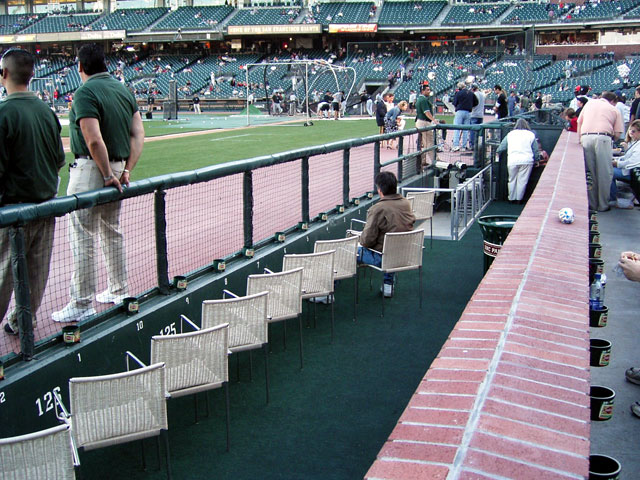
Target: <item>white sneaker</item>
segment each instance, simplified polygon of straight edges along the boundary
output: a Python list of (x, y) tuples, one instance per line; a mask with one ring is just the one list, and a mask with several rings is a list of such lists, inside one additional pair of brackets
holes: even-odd
[(112, 294), (108, 289), (96, 295), (97, 302), (105, 304), (113, 303), (116, 304), (120, 304), (128, 295), (126, 292), (122, 294)]
[(54, 312), (52, 316), (53, 321), (62, 323), (77, 322), (84, 320), (96, 314), (96, 310), (92, 307), (89, 306), (84, 308), (74, 306), (73, 303), (69, 303), (65, 308), (60, 311)]
[(334, 302), (334, 298), (332, 294), (327, 296), (323, 296), (310, 298), (309, 301), (313, 303), (315, 303), (330, 304)]
[(452, 147), (451, 151), (454, 152), (456, 152), (460, 150), (460, 147), (456, 146)]
[(385, 283), (382, 285), (381, 290), (385, 298), (389, 298), (393, 297), (393, 285)]

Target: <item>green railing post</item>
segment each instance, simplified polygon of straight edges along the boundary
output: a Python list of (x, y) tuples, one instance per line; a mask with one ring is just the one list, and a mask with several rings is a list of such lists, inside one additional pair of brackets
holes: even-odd
[(349, 182), (350, 166), (350, 149), (344, 149), (343, 152), (343, 170), (342, 174), (343, 176), (343, 197), (342, 204), (346, 206), (349, 204), (349, 198), (350, 186)]
[(168, 271), (168, 249), (166, 231), (167, 227), (166, 218), (166, 192), (163, 190), (156, 190), (154, 194), (154, 220), (155, 232), (156, 254), (157, 259), (156, 263), (158, 287), (161, 294), (165, 295), (169, 295), (170, 285)]
[(404, 136), (400, 136), (399, 138), (398, 136), (398, 156), (402, 156), (403, 154), (403, 152)]
[(244, 237), (244, 246), (248, 248), (253, 247), (253, 176), (252, 171), (245, 171), (243, 178), (243, 215)]
[(381, 170), (380, 159), (380, 141), (376, 141), (374, 144), (374, 167), (373, 188), (373, 192), (376, 192), (375, 178), (380, 171)]
[(11, 254), (11, 261), (15, 299), (16, 306), (15, 306), (20, 338), (20, 342), (21, 352), (23, 360), (28, 361), (32, 359), (34, 352), (34, 338), (29, 286), (28, 277), (28, 267), (26, 259), (24, 236), (24, 231), (22, 226), (13, 226), (9, 228), (9, 234)]
[(310, 222), (309, 213), (309, 156), (303, 156), (301, 164), (301, 204), (302, 222)]

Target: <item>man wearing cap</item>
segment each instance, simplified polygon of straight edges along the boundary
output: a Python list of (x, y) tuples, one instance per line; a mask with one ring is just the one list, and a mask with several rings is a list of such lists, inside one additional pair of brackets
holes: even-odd
[[(424, 82), (421, 87), (420, 94), (416, 102), (416, 119), (415, 124), (416, 128), (422, 128), (439, 123), (434, 119), (433, 110), (433, 104), (430, 98), (431, 94), (431, 90), (428, 82)], [(424, 149), (434, 146), (434, 131), (424, 131), (420, 133), (421, 144), (421, 148)], [(421, 163), (423, 167), (428, 166), (428, 152), (422, 155)]]
[[(144, 129), (135, 98), (127, 88), (108, 73), (103, 48), (95, 43), (82, 46), (78, 52), (78, 68), (83, 84), (76, 93), (69, 117), (71, 149), (75, 156), (75, 161), (71, 165), (67, 194), (71, 195), (107, 187), (114, 187), (120, 190), (129, 184), (131, 170), (135, 167), (142, 150), (144, 139)], [(126, 264), (123, 234), (119, 222), (121, 203), (117, 201), (70, 213), (69, 237), (74, 260), (74, 270), (71, 281), (70, 291), (71, 301), (64, 309), (53, 313), (52, 317), (55, 322), (81, 321), (96, 313), (92, 306), (94, 295), (99, 303), (119, 303), (128, 295)], [(108, 288), (96, 296), (96, 272), (95, 241), (99, 235), (108, 277)]]
[[(28, 91), (28, 85), (34, 73), (34, 58), (30, 53), (20, 49), (7, 50), (2, 58), (0, 71), (1, 81), (8, 95), (0, 105), (0, 206), (23, 203), (41, 203), (54, 197), (57, 193), (59, 169), (64, 165), (65, 156), (60, 135), (61, 127), (57, 117), (49, 107), (32, 92)], [(26, 260), (28, 265), (28, 280), (32, 321), (35, 326), (37, 310), (40, 306), (48, 279), (54, 237), (55, 217), (48, 217), (27, 222), (23, 228)], [(10, 249), (9, 228), (2, 228), (0, 234), (0, 321), (4, 317), (10, 302), (14, 283), (12, 273)], [(10, 313), (4, 331), (11, 335), (18, 335), (17, 315), (15, 309)]]
[(613, 175), (612, 159), (612, 141), (620, 137), (623, 131), (623, 123), (621, 114), (615, 106), (616, 102), (616, 97), (614, 93), (605, 91), (600, 98), (591, 100), (583, 107), (582, 112), (578, 119), (577, 128), (578, 137), (583, 149), (585, 165), (591, 177), (591, 186), (588, 190), (588, 200), (590, 209), (602, 212), (610, 209), (609, 204), (610, 187)]

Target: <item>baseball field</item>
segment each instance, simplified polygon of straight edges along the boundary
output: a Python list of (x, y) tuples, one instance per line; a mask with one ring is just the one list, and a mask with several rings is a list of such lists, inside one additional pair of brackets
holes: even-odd
[[(133, 181), (174, 172), (191, 170), (225, 162), (244, 159), (354, 138), (378, 134), (375, 119), (361, 119), (333, 121), (313, 119), (314, 126), (305, 127), (303, 121), (288, 122), (289, 117), (280, 117), (283, 123), (248, 127), (220, 128), (220, 120), (229, 117), (208, 115), (182, 115), (180, 121), (149, 120), (144, 122), (146, 140), (142, 155), (132, 176)], [(68, 181), (68, 169), (64, 167), (60, 172), (61, 180), (59, 195), (65, 195)], [(63, 137), (69, 137), (67, 122), (62, 116), (63, 130)], [(406, 128), (413, 128), (414, 120), (408, 118)], [(443, 115), (444, 121), (451, 122), (452, 118)], [(67, 159), (72, 162), (73, 154), (67, 153)]]

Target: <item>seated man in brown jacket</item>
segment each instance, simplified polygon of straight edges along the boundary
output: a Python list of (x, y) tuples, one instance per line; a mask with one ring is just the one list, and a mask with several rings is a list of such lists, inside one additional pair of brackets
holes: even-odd
[[(382, 262), (382, 255), (377, 252), (382, 252), (385, 234), (389, 232), (404, 232), (413, 230), (415, 218), (408, 200), (397, 193), (397, 177), (391, 172), (385, 171), (378, 173), (375, 179), (377, 190), (381, 198), (379, 202), (368, 210), (366, 224), (360, 238), (361, 245), (358, 250), (358, 263), (368, 264), (380, 267)], [(385, 273), (384, 278), (383, 293), (385, 297), (393, 296), (394, 273)]]

